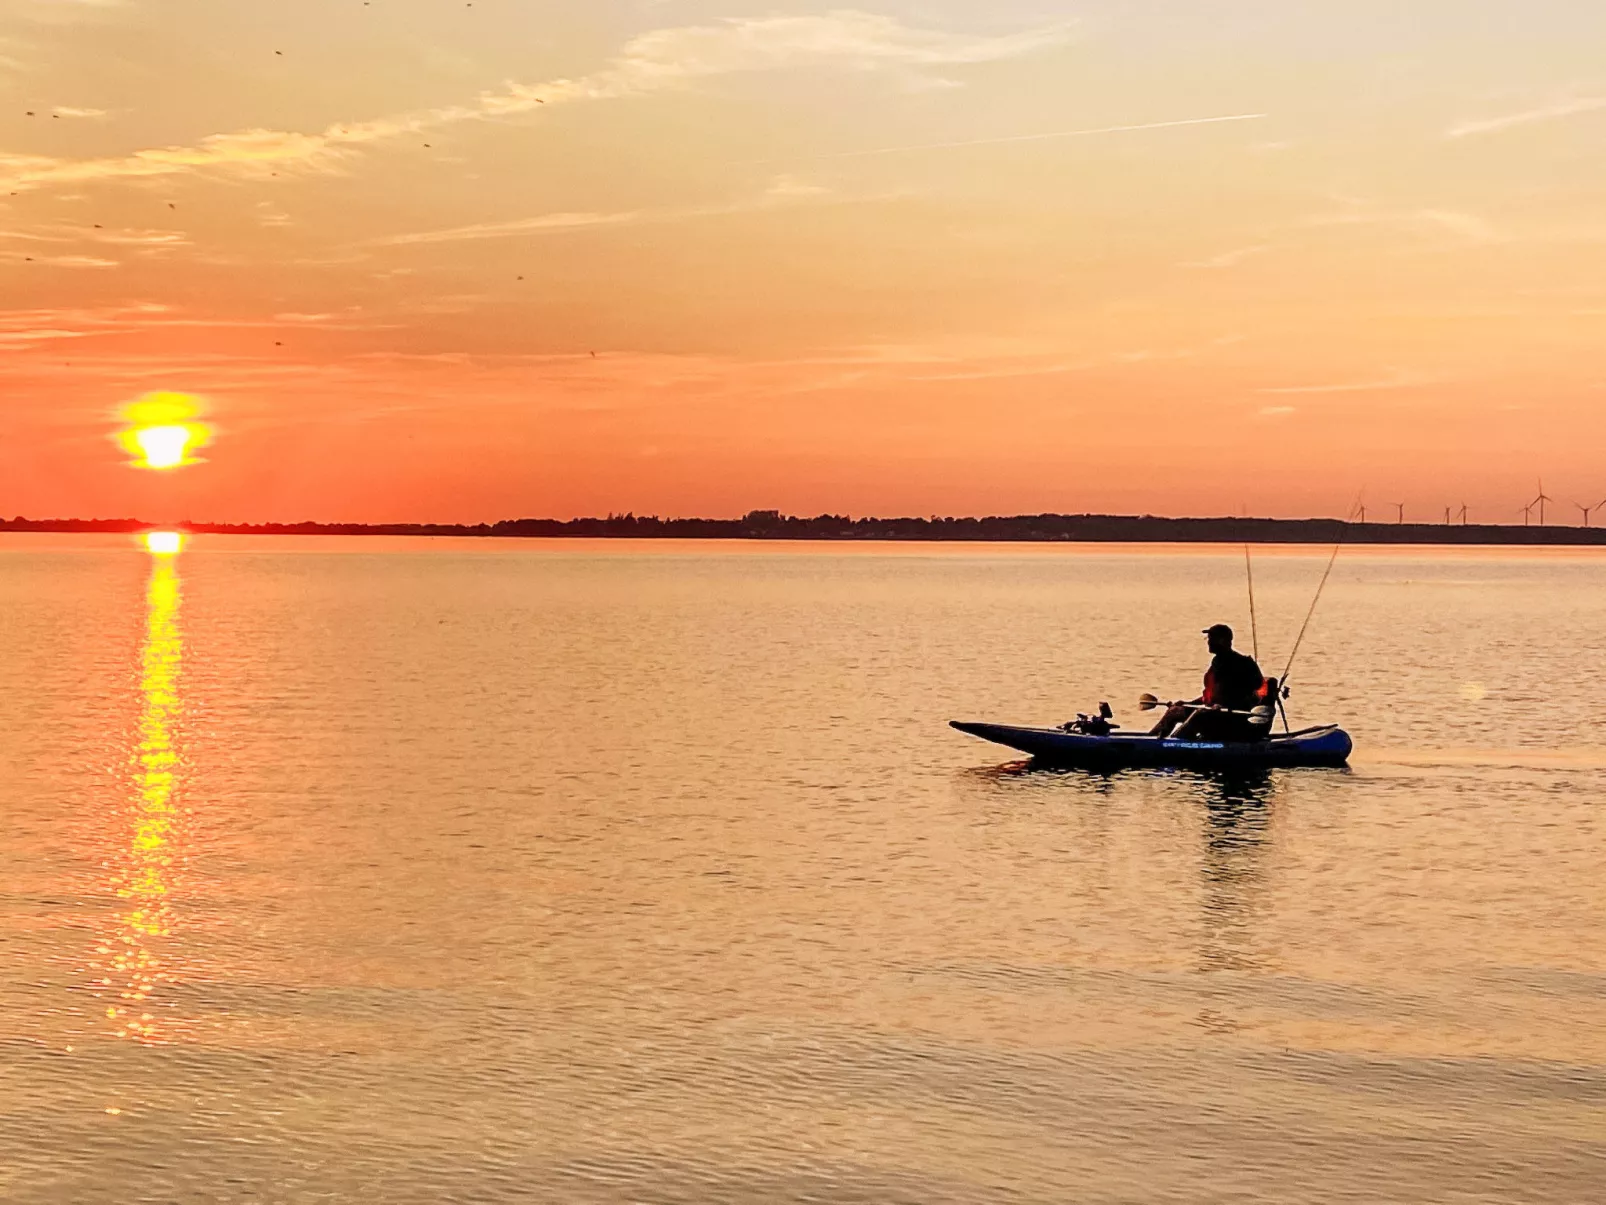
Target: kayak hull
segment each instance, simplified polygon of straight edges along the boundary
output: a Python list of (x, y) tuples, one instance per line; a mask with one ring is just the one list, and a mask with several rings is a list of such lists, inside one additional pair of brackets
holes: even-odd
[(1177, 740), (1137, 734), (1085, 735), (1063, 730), (951, 721), (952, 728), (1027, 754), (1042, 761), (1066, 767), (1105, 770), (1131, 768), (1252, 769), (1282, 767), (1343, 767), (1354, 746), (1348, 734), (1335, 726), (1253, 742), (1220, 742)]

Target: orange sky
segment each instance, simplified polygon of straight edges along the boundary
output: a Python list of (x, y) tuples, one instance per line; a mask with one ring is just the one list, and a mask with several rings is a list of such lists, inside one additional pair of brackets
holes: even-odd
[[(276, 0), (7, 0), (0, 11), (0, 515), (464, 520), (624, 511), (728, 516), (755, 507), (860, 513), (1080, 511), (1343, 513), (1357, 492), (1426, 520), (1466, 500), (1478, 519), (1515, 522), (1540, 473), (1562, 509), (1606, 495), (1606, 6), (1566, 0), (1096, 0), (1083, 4), (718, 5), (667, 0), (582, 5), (506, 0)], [(204, 394), (220, 431), (203, 464), (167, 477), (131, 472), (110, 438), (119, 405), (153, 388)]]

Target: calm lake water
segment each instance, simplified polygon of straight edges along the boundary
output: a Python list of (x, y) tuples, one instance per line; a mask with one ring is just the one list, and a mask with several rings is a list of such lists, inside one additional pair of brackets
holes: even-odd
[[(1606, 1193), (1606, 555), (1345, 549), (1292, 675), (1294, 723), (1342, 720), (1359, 747), (1350, 771), (1291, 771), (1244, 783), (1183, 774), (1034, 772), (945, 725), (950, 717), (1055, 724), (1107, 697), (1130, 725), (1138, 692), (1194, 693), (1205, 661), (1199, 628), (1226, 619), (1249, 640), (1241, 549), (889, 547), (198, 538), (178, 558), (154, 558), (125, 538), (0, 537), (0, 1010), (0, 1198), (6, 1201), (723, 1202), (1597, 1202)], [(1292, 548), (1257, 557), (1261, 660), (1280, 671), (1329, 550)]]

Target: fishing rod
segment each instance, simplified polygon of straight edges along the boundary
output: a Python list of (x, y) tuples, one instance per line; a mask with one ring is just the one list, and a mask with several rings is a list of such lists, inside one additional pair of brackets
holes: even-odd
[(1298, 633), (1283, 673), (1278, 682), (1278, 692), (1277, 706), (1283, 717), (1284, 726), (1288, 729), (1288, 719), (1282, 701), (1287, 692), (1287, 679), (1340, 551), (1350, 531), (1350, 521), (1356, 512), (1353, 506), (1336, 542), (1305, 618)]
[(1333, 550), (1318, 586), (1315, 596), (1300, 629), (1279, 683), (1285, 686), (1290, 670), (1304, 637), (1331, 572), (1341, 545), (1341, 541)]
[(1246, 541), (1244, 545), (1244, 551), (1248, 589), (1249, 608), (1251, 621), (1252, 645), (1254, 657), (1258, 665), (1260, 655), (1258, 647), (1258, 630), (1250, 546)]

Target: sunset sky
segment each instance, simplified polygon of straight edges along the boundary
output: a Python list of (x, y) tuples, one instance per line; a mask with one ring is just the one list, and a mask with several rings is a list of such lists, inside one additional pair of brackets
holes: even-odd
[[(1516, 521), (1540, 474), (1567, 522), (1606, 490), (1606, 4), (1564, 0), (1154, 0), (828, 5), (513, 0), (0, 0), (0, 515), (455, 521), (620, 512), (728, 515), (763, 506), (801, 513), (955, 514), (1036, 511), (1337, 514), (1356, 497), (1425, 520), (1468, 501), (1477, 520)], [(114, 439), (118, 407), (153, 389), (203, 395), (218, 433), (202, 464), (169, 476), (130, 471)]]

